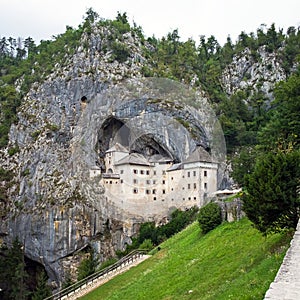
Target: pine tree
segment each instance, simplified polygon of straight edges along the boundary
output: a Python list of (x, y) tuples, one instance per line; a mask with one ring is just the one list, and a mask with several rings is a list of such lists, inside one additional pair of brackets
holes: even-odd
[(48, 284), (47, 283), (47, 276), (45, 272), (46, 271), (43, 271), (39, 273), (37, 277), (37, 286), (35, 292), (33, 293), (32, 300), (42, 300), (49, 296), (51, 296), (51, 290)]
[(276, 153), (270, 152), (262, 156), (258, 161), (252, 174), (248, 175), (245, 182), (246, 193), (243, 198), (244, 202), (243, 209), (250, 220), (254, 223), (255, 227), (265, 234), (273, 232), (279, 231), (285, 228), (296, 228), (299, 217), (300, 199), (299, 193), (300, 179), (300, 151), (294, 151), (286, 152), (278, 151)]

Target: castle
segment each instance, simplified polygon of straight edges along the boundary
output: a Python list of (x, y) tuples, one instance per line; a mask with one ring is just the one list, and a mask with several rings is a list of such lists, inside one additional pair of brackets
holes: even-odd
[[(207, 198), (211, 197), (213, 193), (217, 191), (217, 176), (218, 164), (212, 161), (209, 153), (201, 147), (197, 147), (195, 151), (185, 160), (180, 163), (174, 163), (171, 158), (160, 154), (145, 155), (138, 153), (132, 153), (125, 147), (118, 143), (106, 151), (105, 164), (106, 172), (101, 174), (101, 181), (105, 188), (105, 195), (113, 201), (118, 203), (127, 210), (139, 213), (145, 210), (145, 206), (154, 213), (161, 208), (167, 208), (174, 207), (184, 209), (196, 206), (200, 207), (204, 205)], [(100, 175), (96, 169), (90, 171), (90, 176)], [(149, 216), (152, 213), (147, 212)]]

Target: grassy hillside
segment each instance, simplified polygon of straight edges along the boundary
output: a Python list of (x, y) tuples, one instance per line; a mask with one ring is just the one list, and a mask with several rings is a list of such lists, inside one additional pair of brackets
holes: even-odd
[(198, 224), (195, 223), (161, 245), (161, 250), (140, 265), (119, 276), (82, 298), (82, 300), (102, 299), (152, 299), (166, 299), (236, 299), (263, 299), (265, 293), (276, 274), (289, 244), (291, 234), (276, 234), (266, 238), (253, 228), (248, 220), (245, 218), (238, 222), (224, 224), (206, 235), (201, 235)]

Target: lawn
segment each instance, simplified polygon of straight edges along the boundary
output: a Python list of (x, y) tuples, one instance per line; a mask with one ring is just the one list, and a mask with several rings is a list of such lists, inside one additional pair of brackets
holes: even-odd
[(184, 230), (160, 245), (161, 251), (155, 251), (153, 256), (139, 265), (122, 274), (85, 296), (81, 300), (117, 299), (127, 300), (148, 299), (154, 300), (185, 299), (262, 299), (270, 284), (273, 280), (282, 261), (289, 244), (291, 233), (282, 233), (264, 237), (252, 227), (249, 219), (245, 218), (240, 221), (231, 223), (224, 223), (214, 230), (202, 236), (197, 221)]

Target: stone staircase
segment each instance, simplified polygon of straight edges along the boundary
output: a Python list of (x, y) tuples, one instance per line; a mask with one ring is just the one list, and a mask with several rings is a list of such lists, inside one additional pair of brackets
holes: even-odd
[(79, 281), (72, 285), (44, 299), (45, 300), (74, 300), (79, 298), (90, 292), (119, 274), (120, 274), (128, 270), (132, 267), (137, 265), (149, 257), (146, 250), (135, 250), (127, 255), (111, 266), (110, 266), (105, 269), (95, 273), (80, 281)]

